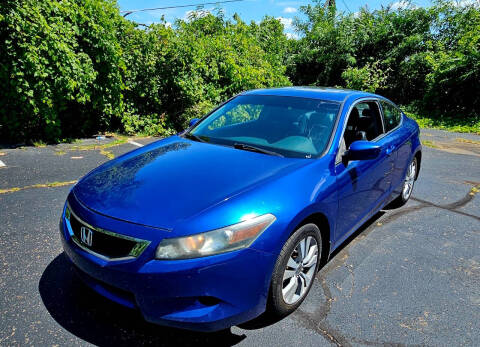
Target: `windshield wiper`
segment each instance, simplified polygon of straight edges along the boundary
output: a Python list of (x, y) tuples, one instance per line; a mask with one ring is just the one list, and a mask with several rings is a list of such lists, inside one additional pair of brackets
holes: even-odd
[(201, 142), (207, 142), (207, 140), (203, 139), (199, 136), (198, 136), (188, 132), (184, 134), (184, 136), (190, 139), (191, 139)]
[(272, 155), (277, 156), (284, 157), (283, 155), (277, 152), (271, 151), (257, 147), (250, 145), (242, 143), (234, 143), (233, 146), (234, 148), (244, 150), (260, 153)]

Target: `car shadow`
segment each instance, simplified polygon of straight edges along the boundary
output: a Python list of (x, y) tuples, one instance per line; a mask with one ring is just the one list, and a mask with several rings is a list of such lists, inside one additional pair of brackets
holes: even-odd
[(43, 273), (39, 283), (39, 290), (43, 303), (53, 318), (64, 328), (71, 333), (88, 342), (100, 346), (113, 346), (148, 345), (164, 346), (179, 345), (184, 346), (197, 345), (233, 346), (243, 340), (247, 336), (233, 334), (230, 330), (226, 330), (214, 333), (201, 333), (160, 326), (146, 322), (138, 311), (123, 307), (102, 297), (86, 286), (77, 276), (70, 262), (63, 252), (55, 258), (47, 267)]
[[(73, 334), (86, 341), (99, 346), (107, 346), (152, 345), (161, 346), (180, 345), (184, 346), (198, 345), (232, 346), (243, 340), (247, 336), (233, 334), (230, 329), (214, 333), (202, 333), (160, 326), (146, 322), (138, 311), (123, 307), (99, 295), (88, 287), (78, 278), (72, 265), (63, 252), (55, 258), (46, 268), (39, 282), (39, 291), (44, 304), (51, 315), (61, 326)], [(250, 321), (238, 326), (243, 329), (248, 330), (261, 329), (276, 323), (284, 318), (265, 313)], [(381, 211), (372, 217), (354, 233), (338, 248), (334, 251), (330, 257), (332, 259), (353, 240), (376, 222), (385, 212)], [(328, 262), (321, 264), (320, 272)]]

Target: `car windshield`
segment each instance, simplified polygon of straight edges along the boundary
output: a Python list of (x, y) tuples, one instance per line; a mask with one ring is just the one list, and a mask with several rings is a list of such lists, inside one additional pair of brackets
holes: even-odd
[(216, 110), (184, 135), (192, 139), (206, 142), (232, 146), (239, 149), (252, 150), (269, 154), (277, 154), (288, 157), (296, 157), (309, 158), (321, 155), (328, 143), (340, 105), (336, 102), (297, 97), (272, 96), (260, 95), (242, 95), (233, 99)]

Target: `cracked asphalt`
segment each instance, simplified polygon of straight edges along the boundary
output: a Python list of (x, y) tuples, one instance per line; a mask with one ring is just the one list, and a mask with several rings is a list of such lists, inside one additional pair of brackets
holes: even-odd
[[(136, 148), (135, 144), (129, 142), (102, 149), (103, 145), (112, 141), (83, 140), (80, 144), (65, 144), (41, 148), (27, 147), (0, 149), (0, 189), (0, 345), (168, 345), (197, 345), (283, 346), (290, 345), (315, 346), (405, 346), (416, 345), (439, 346), (480, 346), (480, 136), (423, 129), (421, 138), (424, 143), (422, 167), (411, 201), (401, 209), (381, 211), (356, 232), (319, 272), (309, 296), (295, 313), (277, 322), (266, 316), (220, 333), (203, 334), (162, 327), (146, 323), (138, 313), (110, 302), (85, 287), (73, 273), (63, 254), (57, 228), (60, 213), (71, 183), (108, 159), (111, 154), (116, 156)], [(155, 138), (137, 138), (134, 142), (144, 145)], [(95, 149), (85, 147), (97, 144)]]

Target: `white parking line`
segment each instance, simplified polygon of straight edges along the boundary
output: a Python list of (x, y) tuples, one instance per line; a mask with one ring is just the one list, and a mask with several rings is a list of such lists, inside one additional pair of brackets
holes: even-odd
[(7, 165), (2, 161), (0, 159), (0, 167), (4, 167)]
[(143, 147), (144, 145), (134, 141), (131, 140), (127, 142), (138, 147)]

